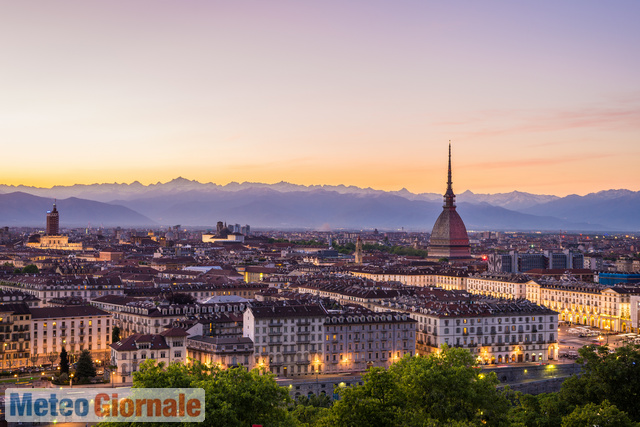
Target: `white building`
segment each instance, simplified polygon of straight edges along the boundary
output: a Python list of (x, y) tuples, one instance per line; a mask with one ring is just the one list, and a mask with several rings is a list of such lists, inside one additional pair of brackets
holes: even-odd
[[(99, 359), (108, 359), (108, 346), (111, 339), (112, 325), (111, 314), (92, 306), (62, 306), (59, 307), (30, 308), (32, 324), (32, 352), (43, 358), (54, 353), (60, 353), (63, 347), (70, 354), (78, 353), (86, 349), (91, 351), (92, 355)], [(41, 360), (40, 363), (48, 363)]]
[(510, 274), (478, 274), (466, 278), (466, 291), (473, 294), (489, 296), (497, 298), (514, 299), (519, 299), (526, 298), (527, 294), (527, 283), (531, 280), (527, 277), (522, 275)]
[(322, 360), (323, 350), (323, 324), (327, 313), (321, 305), (267, 305), (249, 308), (244, 312), (243, 321), (243, 336), (250, 338), (254, 344), (254, 366), (268, 370), (279, 376), (289, 376), (313, 373), (318, 365), (323, 366), (317, 362)]
[(558, 358), (557, 332), (558, 322), (558, 313), (524, 300), (487, 302), (471, 296), (464, 298), (460, 298), (447, 300), (441, 298), (403, 297), (382, 304), (377, 310), (392, 309), (409, 313), (413, 319), (418, 320), (417, 349), (420, 355), (438, 351), (443, 344), (453, 347), (467, 348), (482, 363), (541, 362)]
[(324, 359), (318, 365), (324, 364), (323, 373), (330, 373), (363, 371), (372, 366), (378, 366), (387, 368), (396, 361), (408, 354), (415, 355), (416, 339), (416, 326), (417, 322), (405, 313), (391, 312), (380, 313), (356, 306), (351, 306), (340, 312), (329, 311), (324, 321)]
[(137, 371), (141, 362), (150, 359), (167, 364), (176, 363), (184, 363), (187, 355), (186, 340), (187, 333), (183, 329), (173, 328), (167, 330), (160, 334), (134, 334), (118, 342), (111, 344), (111, 363), (117, 367), (111, 380), (115, 383), (131, 383), (133, 380), (133, 373)]
[(106, 295), (123, 295), (124, 292), (121, 280), (113, 277), (109, 278), (105, 277), (100, 278), (82, 277), (48, 276), (16, 276), (3, 279), (0, 283), (0, 289), (9, 290), (16, 290), (33, 295), (40, 300), (42, 305), (46, 306), (49, 300), (53, 298), (72, 297), (80, 297), (86, 300), (91, 300)]

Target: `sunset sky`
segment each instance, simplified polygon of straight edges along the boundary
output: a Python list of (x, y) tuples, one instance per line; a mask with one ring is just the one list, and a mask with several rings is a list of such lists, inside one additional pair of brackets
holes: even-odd
[(171, 1), (47, 1), (4, 2), (0, 16), (0, 137), (3, 157), (0, 184), (43, 186), (138, 181), (147, 184), (182, 177), (221, 184), (247, 181), (354, 185), (386, 190), (441, 193), (445, 190), (447, 143), (452, 140), (455, 192), (495, 193), (516, 190), (542, 194), (582, 194), (614, 188), (640, 189), (640, 1), (431, 1), (421, 0), (225, 1), (203, 0)]

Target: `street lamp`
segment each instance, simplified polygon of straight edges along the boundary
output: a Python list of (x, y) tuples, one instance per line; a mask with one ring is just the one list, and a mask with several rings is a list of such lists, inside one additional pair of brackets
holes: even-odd
[(115, 371), (112, 370), (111, 373), (111, 380), (112, 388), (114, 388), (114, 381)]
[(72, 383), (74, 374), (72, 373), (71, 372), (69, 380), (70, 382), (70, 388), (72, 388)]

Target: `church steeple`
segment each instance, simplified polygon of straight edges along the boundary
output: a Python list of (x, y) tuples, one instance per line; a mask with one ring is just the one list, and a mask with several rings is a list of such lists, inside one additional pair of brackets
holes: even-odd
[(449, 141), (449, 145), (448, 168), (448, 175), (447, 188), (446, 192), (444, 196), (444, 203), (445, 203), (443, 207), (448, 208), (455, 208), (455, 195), (452, 188), (452, 179), (451, 156), (451, 141)]

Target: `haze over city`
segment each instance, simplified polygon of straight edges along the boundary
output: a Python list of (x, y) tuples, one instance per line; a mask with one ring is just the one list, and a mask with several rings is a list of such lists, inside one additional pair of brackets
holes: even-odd
[(516, 190), (562, 196), (619, 188), (640, 190), (636, 164), (639, 157), (640, 111), (639, 2), (621, 1), (613, 5), (592, 1), (539, 2), (524, 4), (503, 1), (479, 2), (300, 2), (288, 1), (239, 3), (199, 1), (186, 3), (152, 1), (93, 3), (73, 1), (39, 2), (5, 4), (0, 34), (4, 46), (0, 133), (6, 159), (0, 174), (0, 184), (46, 186), (100, 182), (166, 182), (178, 176), (221, 184), (236, 181), (345, 185), (417, 192), (443, 192), (447, 141), (453, 144), (454, 186), (457, 192), (494, 193)]

